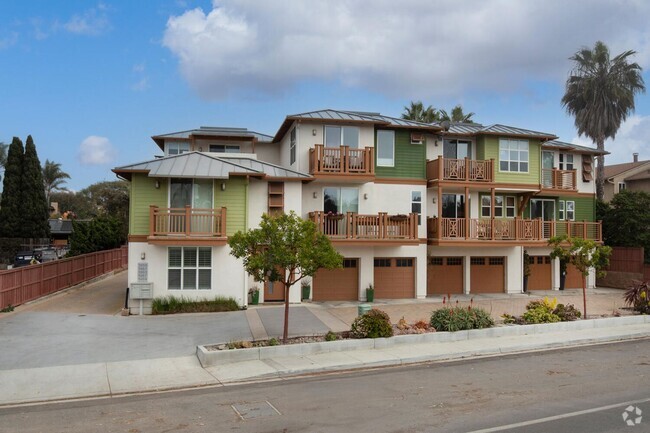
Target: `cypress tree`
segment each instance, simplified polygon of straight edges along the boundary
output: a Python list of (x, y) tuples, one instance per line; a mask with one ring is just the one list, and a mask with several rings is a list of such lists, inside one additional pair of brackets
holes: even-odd
[(41, 166), (31, 134), (26, 140), (22, 178), (22, 184), (23, 192), (22, 196), (23, 208), (23, 237), (28, 238), (48, 238), (50, 233), (48, 220), (49, 216), (49, 211), (45, 191)]
[(0, 209), (0, 237), (7, 238), (17, 238), (22, 237), (23, 229), (23, 198), (22, 177), (24, 158), (24, 150), (22, 141), (18, 138), (14, 137), (8, 151), (7, 160), (3, 182), (3, 188)]

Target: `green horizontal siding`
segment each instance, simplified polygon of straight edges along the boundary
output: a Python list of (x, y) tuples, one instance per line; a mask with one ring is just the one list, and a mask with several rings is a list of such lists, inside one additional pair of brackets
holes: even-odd
[(591, 222), (595, 221), (595, 204), (596, 202), (595, 197), (560, 197), (559, 200), (570, 201), (575, 201), (575, 221), (587, 221)]
[[(393, 178), (401, 178), (426, 179), (426, 148), (424, 144), (411, 144), (410, 139), (410, 131), (406, 130), (395, 130), (395, 156), (394, 167), (381, 167), (376, 165), (376, 158), (377, 152), (375, 152), (376, 177)], [(375, 148), (377, 141), (377, 135), (375, 131)]]
[(529, 139), (529, 169), (528, 173), (500, 172), (499, 168), (500, 164), (499, 157), (499, 137), (486, 136), (479, 138), (477, 150), (477, 159), (486, 159), (484, 160), (494, 159), (495, 163), (495, 181), (502, 183), (529, 184), (540, 184), (540, 170), (541, 148), (540, 141), (536, 139)]
[[(215, 183), (214, 194), (214, 198), (215, 208), (227, 207), (226, 220), (226, 232), (229, 237), (239, 231), (245, 230), (247, 223), (247, 194), (248, 184), (246, 179), (242, 177), (237, 177), (226, 180), (219, 180)], [(223, 182), (225, 185), (225, 190), (220, 189)]]
[(129, 233), (132, 235), (149, 235), (149, 219), (150, 205), (155, 205), (161, 207), (167, 207), (168, 199), (168, 184), (167, 179), (162, 180), (158, 189), (155, 188), (156, 179), (140, 173), (133, 173), (130, 185), (130, 194)]

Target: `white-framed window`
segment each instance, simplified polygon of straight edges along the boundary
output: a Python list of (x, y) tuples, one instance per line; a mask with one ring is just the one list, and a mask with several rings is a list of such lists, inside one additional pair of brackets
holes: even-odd
[(625, 182), (619, 182), (618, 185), (618, 192), (620, 192), (626, 189), (626, 185)]
[(411, 212), (413, 213), (417, 213), (418, 215), (418, 225), (422, 224), (421, 223), (422, 200), (422, 195), (421, 191), (412, 191), (411, 194), (412, 203)]
[(212, 260), (212, 247), (168, 247), (168, 290), (211, 290)]
[(332, 214), (345, 214), (348, 212), (358, 213), (359, 201), (359, 192), (358, 188), (340, 187), (325, 187), (323, 190), (323, 209), (325, 213)]
[[(511, 196), (495, 195), (495, 203), (494, 207), (495, 211), (495, 218), (514, 218), (516, 215), (516, 200), (515, 196)], [(487, 195), (483, 195), (481, 198), (481, 217), (491, 217), (491, 196)]]
[(395, 132), (391, 130), (377, 130), (377, 166), (394, 167), (395, 141)]
[(559, 200), (558, 205), (558, 220), (565, 220), (565, 201), (563, 200)]
[(169, 192), (169, 208), (182, 208), (189, 206), (195, 209), (211, 209), (213, 206), (213, 179), (201, 179), (171, 178)]
[(574, 155), (570, 154), (566, 154), (560, 153), (559, 156), (559, 169), (562, 170), (573, 170), (574, 168)]
[(295, 127), (291, 130), (290, 137), (290, 165), (294, 164), (296, 160), (296, 129)]
[(503, 139), (503, 138), (499, 140), (499, 169), (503, 172), (510, 172), (527, 173), (529, 169), (529, 144), (528, 140)]
[(359, 148), (359, 141), (360, 131), (359, 127), (351, 126), (325, 126), (324, 135), (325, 147), (339, 147), (344, 145), (353, 148)]
[(566, 201), (566, 210), (565, 214), (566, 220), (573, 221), (575, 221), (575, 201)]
[(190, 150), (190, 143), (188, 142), (166, 142), (167, 154), (168, 155), (176, 155), (191, 151)]
[(213, 144), (209, 145), (209, 152), (220, 153), (240, 153), (240, 146), (238, 145), (232, 145), (217, 144)]

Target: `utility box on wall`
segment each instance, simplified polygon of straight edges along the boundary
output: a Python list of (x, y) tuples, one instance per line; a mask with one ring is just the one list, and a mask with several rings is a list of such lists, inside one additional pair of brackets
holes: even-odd
[(148, 282), (146, 283), (139, 282), (137, 283), (132, 283), (130, 289), (130, 297), (133, 299), (153, 299), (153, 283)]

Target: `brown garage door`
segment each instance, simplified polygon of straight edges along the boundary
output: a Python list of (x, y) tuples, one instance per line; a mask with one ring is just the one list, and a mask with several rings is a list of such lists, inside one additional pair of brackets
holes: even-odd
[(442, 294), (463, 294), (463, 257), (430, 257), (427, 270), (427, 295)]
[(548, 256), (530, 256), (530, 275), (528, 279), (528, 290), (552, 290), (552, 273), (551, 258)]
[(505, 292), (505, 282), (504, 271), (505, 257), (471, 257), (470, 262), (471, 293), (501, 293)]
[(375, 298), (380, 299), (390, 299), (411, 298), (415, 297), (415, 258), (376, 258), (374, 261), (374, 276)]
[(569, 264), (567, 267), (567, 271), (565, 283), (565, 289), (582, 289), (582, 275), (575, 266)]
[(313, 279), (313, 301), (329, 301), (358, 300), (359, 296), (358, 283), (358, 259), (343, 259), (343, 268), (331, 269), (320, 269), (315, 275)]

